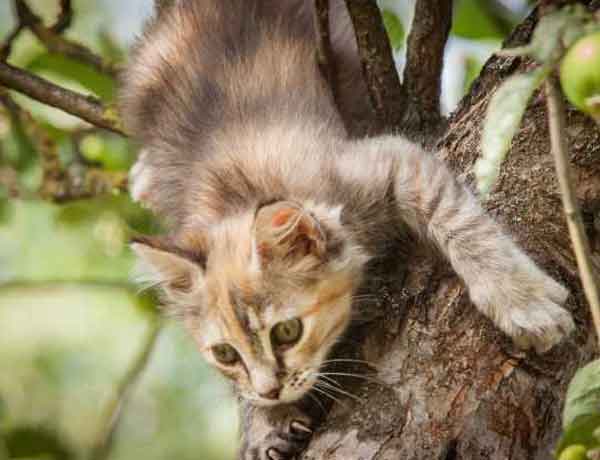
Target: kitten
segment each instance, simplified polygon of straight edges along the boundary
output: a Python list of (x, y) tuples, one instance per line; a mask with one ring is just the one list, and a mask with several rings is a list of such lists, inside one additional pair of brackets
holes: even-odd
[(123, 111), (128, 128), (144, 147), (131, 175), (131, 195), (168, 221), (171, 230), (163, 237), (139, 237), (132, 246), (143, 267), (146, 281), (162, 288), (166, 305), (180, 316), (208, 361), (234, 382), (242, 397), (255, 405), (270, 406), (297, 401), (307, 394), (318, 380), (319, 368), (352, 319), (352, 299), (369, 263), (403, 242), (407, 231), (435, 245), (466, 284), (473, 303), (520, 346), (545, 352), (575, 328), (570, 314), (562, 308), (568, 292), (537, 267), (483, 211), (474, 197), (437, 158), (399, 136), (388, 136), (366, 139), (349, 139), (343, 120), (368, 115), (365, 88), (359, 74), (350, 22), (342, 0), (332, 1), (333, 46), (338, 66), (342, 71), (340, 112), (336, 108), (315, 59), (315, 33), (309, 0), (182, 0), (163, 10), (147, 28), (133, 53), (122, 87)]

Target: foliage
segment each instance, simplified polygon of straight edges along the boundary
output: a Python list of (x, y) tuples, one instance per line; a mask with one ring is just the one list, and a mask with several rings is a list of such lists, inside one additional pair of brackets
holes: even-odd
[(513, 137), (517, 131), (530, 99), (537, 89), (558, 65), (566, 50), (581, 37), (597, 30), (598, 26), (593, 17), (582, 5), (570, 5), (542, 17), (535, 28), (530, 43), (524, 46), (505, 50), (497, 54), (508, 57), (527, 56), (535, 60), (537, 67), (533, 70), (507, 79), (497, 90), (489, 105), (484, 124), (482, 146), (482, 156), (477, 162), (474, 170), (479, 191), (485, 197), (493, 186), (498, 176), (500, 167), (508, 152)]
[(600, 360), (595, 360), (579, 370), (570, 383), (567, 393), (563, 415), (563, 434), (557, 447), (557, 454), (560, 460), (568, 459), (582, 450), (589, 451), (600, 450)]

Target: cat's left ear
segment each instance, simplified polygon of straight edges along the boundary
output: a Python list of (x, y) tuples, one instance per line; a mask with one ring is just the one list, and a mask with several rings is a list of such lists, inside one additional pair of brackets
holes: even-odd
[(158, 284), (169, 298), (173, 298), (179, 295), (191, 292), (203, 282), (204, 276), (204, 262), (201, 255), (197, 254), (187, 253), (173, 244), (167, 237), (137, 237), (132, 240), (131, 247), (138, 258), (137, 277), (140, 282), (153, 286)]

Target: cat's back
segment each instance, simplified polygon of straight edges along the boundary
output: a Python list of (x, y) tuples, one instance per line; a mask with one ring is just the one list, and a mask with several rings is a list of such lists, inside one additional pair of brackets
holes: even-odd
[(156, 141), (175, 142), (183, 137), (198, 137), (236, 117), (258, 115), (277, 103), (279, 98), (290, 95), (292, 89), (317, 83), (313, 67), (305, 64), (313, 55), (314, 28), (308, 2), (301, 0), (181, 0), (166, 8), (149, 23), (131, 54), (130, 62), (124, 75), (121, 93), (121, 103), (127, 129), (146, 144)]

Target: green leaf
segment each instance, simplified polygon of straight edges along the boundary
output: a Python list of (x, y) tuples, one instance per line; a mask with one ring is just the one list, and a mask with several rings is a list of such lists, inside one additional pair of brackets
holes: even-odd
[(484, 124), (481, 144), (482, 156), (476, 163), (474, 168), (479, 192), (485, 197), (497, 179), (501, 164), (510, 148), (511, 142), (519, 127), (528, 103), (532, 95), (548, 74), (549, 69), (544, 67), (531, 72), (516, 75), (506, 80), (493, 95), (488, 107)]
[(503, 50), (497, 54), (508, 56), (527, 55), (532, 57), (541, 63), (554, 63), (561, 57), (565, 48), (569, 46), (585, 33), (586, 29), (586, 22), (592, 18), (582, 5), (568, 5), (559, 10), (544, 16), (540, 19), (533, 33), (532, 38), (529, 44), (524, 46)]
[(388, 9), (383, 9), (382, 14), (384, 25), (386, 29), (391, 45), (394, 51), (398, 51), (404, 46), (404, 42), (405, 34), (403, 25), (401, 21), (396, 14), (392, 11)]
[(29, 61), (24, 67), (28, 70), (37, 74), (47, 72), (62, 78), (76, 82), (106, 101), (112, 100), (115, 92), (115, 83), (112, 78), (102, 74), (84, 64), (61, 55), (46, 53), (41, 53)]
[(600, 446), (600, 440), (598, 436), (598, 430), (600, 426), (600, 359), (592, 362), (578, 370), (568, 387), (563, 414), (563, 433), (557, 448), (557, 455), (562, 455), (561, 453), (572, 446), (580, 445), (589, 450)]
[(461, 37), (474, 40), (491, 38), (496, 39), (503, 39), (505, 35), (503, 30), (489, 13), (482, 0), (461, 0), (458, 4), (454, 15), (452, 29), (453, 34)]
[(32, 458), (37, 457), (50, 458), (56, 460), (69, 460), (74, 458), (72, 451), (54, 431), (43, 427), (36, 427), (24, 426), (22, 427), (16, 427), (4, 435), (4, 442), (11, 458)]
[(591, 449), (596, 447), (600, 444), (594, 434), (594, 430), (600, 426), (600, 414), (598, 415), (587, 415), (579, 417), (564, 430), (556, 449), (556, 455), (561, 456), (563, 451), (571, 446), (575, 446), (579, 445), (583, 446), (587, 449)]
[(567, 393), (563, 415), (563, 428), (567, 427), (579, 417), (583, 415), (596, 415), (600, 416), (600, 359), (590, 363), (577, 371), (569, 386)]

